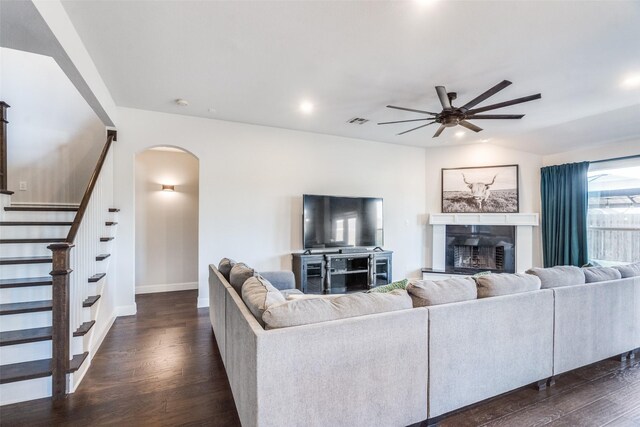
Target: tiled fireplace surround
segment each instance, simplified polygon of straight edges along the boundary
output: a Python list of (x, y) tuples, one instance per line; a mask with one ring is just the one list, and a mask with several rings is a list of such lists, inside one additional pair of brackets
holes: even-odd
[(447, 225), (459, 225), (470, 226), (476, 225), (515, 226), (515, 272), (523, 272), (533, 266), (533, 248), (534, 238), (533, 227), (538, 226), (538, 213), (476, 214), (443, 214), (430, 214), (429, 222), (433, 227), (432, 254), (432, 271), (446, 271), (446, 260), (447, 240), (446, 231)]

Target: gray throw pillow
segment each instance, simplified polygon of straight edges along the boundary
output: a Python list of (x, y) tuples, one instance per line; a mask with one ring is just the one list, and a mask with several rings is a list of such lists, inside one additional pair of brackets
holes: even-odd
[(411, 299), (405, 290), (396, 290), (388, 293), (357, 293), (327, 298), (295, 299), (282, 304), (273, 305), (266, 309), (263, 315), (263, 320), (267, 329), (273, 329), (317, 323), (377, 313), (387, 312), (412, 308)]
[(541, 282), (541, 288), (545, 289), (559, 287), (584, 284), (586, 280), (585, 275), (581, 268), (573, 266), (557, 266), (549, 268), (533, 268), (526, 271), (527, 274), (538, 276)]
[(620, 272), (622, 278), (626, 278), (640, 276), (640, 263), (635, 263), (633, 264), (621, 265), (612, 267), (614, 268)]
[(230, 274), (230, 284), (236, 291), (240, 296), (242, 287), (245, 281), (251, 277), (255, 276), (256, 274), (255, 270), (249, 267), (243, 263), (236, 263), (232, 268)]
[(621, 272), (614, 268), (606, 267), (587, 267), (582, 269), (585, 275), (586, 283), (591, 283), (600, 282), (619, 279), (622, 277)]
[(461, 277), (437, 281), (425, 280), (420, 280), (412, 282), (407, 285), (407, 290), (413, 302), (413, 307), (422, 307), (463, 301), (476, 299), (477, 295), (476, 282), (471, 278)]
[(483, 298), (527, 292), (537, 290), (541, 288), (541, 280), (535, 275), (519, 273), (518, 274), (502, 273), (500, 274), (492, 274), (480, 276), (475, 278), (477, 284), (478, 294), (478, 298)]
[(237, 263), (233, 260), (228, 258), (223, 258), (219, 263), (218, 267), (218, 271), (223, 275), (225, 279), (226, 279), (228, 283), (230, 279), (230, 274), (232, 267)]
[(259, 275), (248, 278), (244, 283), (242, 287), (242, 298), (245, 304), (249, 309), (259, 323), (264, 327), (262, 317), (265, 310), (274, 304), (284, 303), (287, 299), (268, 281)]

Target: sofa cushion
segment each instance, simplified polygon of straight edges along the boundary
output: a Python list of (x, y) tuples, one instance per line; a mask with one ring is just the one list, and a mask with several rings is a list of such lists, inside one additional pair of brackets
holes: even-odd
[(405, 290), (395, 290), (388, 293), (357, 293), (327, 298), (297, 299), (283, 304), (273, 305), (266, 309), (263, 315), (263, 320), (267, 329), (275, 329), (329, 321), (353, 317), (412, 308), (411, 299)]
[(236, 263), (232, 268), (230, 272), (230, 284), (236, 291), (241, 296), (241, 292), (242, 286), (247, 279), (256, 275), (256, 271), (243, 263)]
[(549, 268), (533, 268), (526, 271), (527, 274), (531, 274), (539, 277), (542, 289), (552, 288), (582, 284), (586, 281), (584, 272), (581, 268), (573, 266), (556, 266)]
[(242, 287), (242, 298), (246, 305), (257, 320), (263, 327), (262, 315), (267, 308), (274, 304), (284, 303), (286, 299), (272, 284), (261, 276), (257, 275), (249, 278), (245, 281)]
[(290, 297), (288, 296), (293, 296), (298, 295), (298, 296), (302, 295), (306, 295), (303, 292), (298, 289), (283, 289), (285, 290), (280, 290), (281, 294), (286, 298)]
[(408, 284), (408, 279), (404, 279), (399, 281), (398, 281), (390, 283), (390, 284), (378, 286), (374, 288), (367, 291), (369, 293), (375, 292), (376, 293), (384, 293), (392, 291), (396, 289), (406, 289), (406, 288)]
[(407, 290), (411, 298), (414, 307), (422, 307), (463, 301), (477, 299), (477, 293), (476, 284), (473, 279), (464, 277), (452, 278), (438, 281), (424, 280), (419, 280), (408, 283)]
[(223, 258), (219, 263), (218, 267), (218, 271), (222, 274), (227, 281), (228, 283), (230, 280), (230, 273), (232, 268), (236, 263), (235, 261), (229, 258)]
[(478, 294), (478, 298), (483, 298), (527, 292), (537, 290), (541, 288), (541, 280), (535, 275), (519, 273), (518, 274), (504, 273), (499, 274), (492, 274), (480, 276), (475, 279), (477, 286)]
[(640, 263), (636, 263), (632, 264), (622, 265), (612, 267), (621, 272), (621, 277), (624, 278), (640, 276)]
[(592, 283), (613, 280), (619, 279), (622, 277), (620, 271), (614, 268), (606, 267), (588, 267), (583, 269), (585, 276), (586, 283)]

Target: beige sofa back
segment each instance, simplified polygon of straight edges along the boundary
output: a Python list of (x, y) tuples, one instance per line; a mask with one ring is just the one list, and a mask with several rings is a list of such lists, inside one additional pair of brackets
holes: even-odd
[(211, 323), (214, 334), (223, 362), (226, 367), (226, 359), (225, 355), (226, 343), (226, 288), (230, 288), (231, 286), (219, 271), (215, 265), (209, 265), (209, 302), (210, 306), (209, 313)]
[(554, 376), (640, 347), (640, 276), (623, 279), (557, 288), (552, 289), (555, 295)]
[(428, 409), (430, 419), (454, 410), (552, 376), (553, 348), (553, 291), (548, 289), (429, 307), (429, 376)]

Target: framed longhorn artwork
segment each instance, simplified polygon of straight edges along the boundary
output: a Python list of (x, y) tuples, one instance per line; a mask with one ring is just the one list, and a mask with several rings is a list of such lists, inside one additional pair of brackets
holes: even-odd
[(503, 165), (499, 166), (453, 168), (442, 169), (442, 213), (517, 213), (519, 209), (519, 190), (518, 182), (519, 170), (518, 165)]

